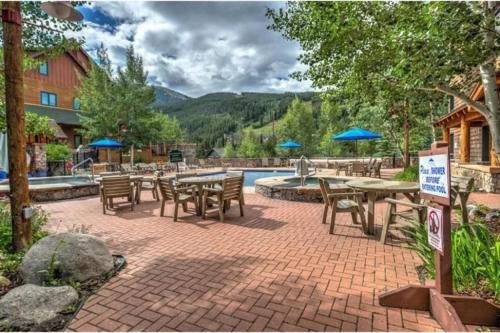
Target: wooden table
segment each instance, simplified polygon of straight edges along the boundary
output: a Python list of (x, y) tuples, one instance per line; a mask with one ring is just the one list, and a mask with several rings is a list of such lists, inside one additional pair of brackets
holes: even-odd
[[(134, 196), (136, 204), (139, 204), (140, 202), (141, 193), (142, 189), (142, 184), (144, 177), (145, 176), (137, 175), (130, 175), (130, 179), (131, 183), (133, 183), (135, 190)], [(102, 177), (97, 177), (94, 179), (96, 183), (100, 183), (102, 179)], [(112, 177), (114, 176), (109, 176)]]
[(419, 199), (418, 195), (419, 189), (419, 184), (415, 182), (394, 181), (384, 180), (376, 180), (369, 179), (365, 180), (354, 180), (346, 182), (346, 185), (358, 191), (367, 193), (368, 205), (368, 217), (367, 215), (368, 227), (367, 234), (372, 235), (374, 234), (375, 206), (375, 202), (379, 193), (386, 194), (390, 194), (393, 198), (397, 193), (401, 193), (407, 197), (410, 201), (415, 202)]
[(209, 175), (205, 176), (200, 176), (181, 178), (177, 180), (178, 183), (188, 185), (194, 185), (197, 187), (198, 201), (198, 206), (197, 215), (202, 215), (203, 195), (203, 187), (216, 184), (221, 184), (226, 179), (227, 175)]

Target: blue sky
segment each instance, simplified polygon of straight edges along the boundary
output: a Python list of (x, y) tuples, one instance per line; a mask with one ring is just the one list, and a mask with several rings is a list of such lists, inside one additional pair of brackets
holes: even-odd
[(299, 82), (288, 77), (292, 72), (306, 69), (296, 60), (301, 50), (297, 43), (283, 39), (280, 34), (266, 28), (270, 23), (265, 14), (268, 7), (274, 8), (286, 5), (281, 2), (95, 2), (78, 9), (84, 14), (86, 27), (76, 35), (84, 37), (86, 41), (85, 48), (92, 55), (99, 44), (104, 43), (115, 66), (123, 65), (126, 47), (133, 45), (137, 53), (141, 55), (151, 83), (167, 87), (191, 96), (199, 96), (207, 93), (223, 91), (239, 92), (244, 91), (275, 92), (312, 90), (309, 82)]

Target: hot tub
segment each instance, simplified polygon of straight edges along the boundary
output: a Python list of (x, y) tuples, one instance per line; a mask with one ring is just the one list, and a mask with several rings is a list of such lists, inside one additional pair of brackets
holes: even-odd
[[(56, 177), (38, 177), (29, 179), (29, 187), (31, 200), (38, 202), (60, 200), (76, 198), (86, 196), (97, 195), (99, 192), (99, 185), (94, 182), (90, 176), (60, 176)], [(9, 180), (4, 180), (0, 182), (0, 195), (6, 195), (9, 191)]]
[[(259, 179), (255, 181), (255, 192), (270, 198), (294, 201), (313, 202), (322, 202), (322, 195), (319, 185), (318, 176), (306, 177), (305, 185), (301, 187), (300, 177), (275, 177)], [(325, 176), (331, 187), (347, 187), (343, 184), (352, 179), (351, 177), (339, 177)]]

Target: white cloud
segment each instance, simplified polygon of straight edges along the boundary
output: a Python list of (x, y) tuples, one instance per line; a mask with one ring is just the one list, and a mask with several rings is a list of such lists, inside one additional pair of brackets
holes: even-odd
[(88, 23), (86, 28), (78, 34), (86, 38), (86, 48), (91, 52), (102, 42), (108, 50), (112, 62), (119, 66), (123, 65), (126, 47), (133, 45), (137, 53), (143, 57), (145, 69), (149, 72), (151, 81), (192, 96), (197, 96), (212, 92), (223, 91), (249, 91), (270, 92), (311, 90), (310, 82), (299, 82), (289, 78), (289, 74), (303, 67), (296, 59), (301, 50), (297, 43), (284, 40), (278, 33), (265, 29), (270, 22), (265, 16), (266, 6), (277, 6), (282, 4), (276, 3), (248, 2), (96, 2), (91, 5), (92, 10), (105, 13), (110, 22)]

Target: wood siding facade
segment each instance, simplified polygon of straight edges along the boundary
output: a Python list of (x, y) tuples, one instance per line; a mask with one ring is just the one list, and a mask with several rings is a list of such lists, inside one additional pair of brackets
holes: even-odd
[[(24, 84), (25, 88), (24, 93), (25, 103), (33, 105), (42, 105), (48, 108), (60, 110), (66, 112), (75, 112), (74, 107), (74, 101), (82, 79), (87, 74), (90, 69), (90, 59), (83, 50), (77, 50), (64, 52), (55, 58), (49, 59), (47, 63), (48, 70), (46, 75), (40, 73), (38, 68), (25, 72), (24, 77)], [(67, 142), (70, 146), (75, 148), (74, 143), (75, 130), (78, 126), (62, 123), (58, 119), (54, 119), (63, 130), (68, 137)], [(41, 98), (42, 92), (56, 95), (56, 105), (43, 105)], [(44, 56), (41, 54), (31, 54), (35, 59)]]

